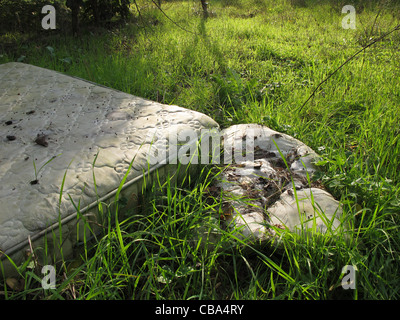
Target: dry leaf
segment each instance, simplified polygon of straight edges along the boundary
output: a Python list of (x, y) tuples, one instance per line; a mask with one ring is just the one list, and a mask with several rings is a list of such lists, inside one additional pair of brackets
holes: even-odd
[(24, 280), (22, 279), (16, 280), (18, 279), (12, 278), (7, 278), (6, 281), (6, 283), (10, 288), (11, 289), (18, 292), (22, 291), (24, 288)]

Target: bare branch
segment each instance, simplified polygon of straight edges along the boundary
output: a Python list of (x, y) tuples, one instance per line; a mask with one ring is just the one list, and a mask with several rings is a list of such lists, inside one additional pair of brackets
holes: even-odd
[(400, 30), (400, 24), (395, 27), (395, 28), (376, 39), (355, 53), (350, 57), (335, 70), (329, 75), (321, 82), (316, 87), (308, 98), (298, 110), (295, 109), (295, 111), (301, 111), (310, 99), (314, 96), (318, 89), (338, 71), (345, 65), (349, 62), (359, 54), (367, 49), (367, 48), (380, 41), (395, 31)]

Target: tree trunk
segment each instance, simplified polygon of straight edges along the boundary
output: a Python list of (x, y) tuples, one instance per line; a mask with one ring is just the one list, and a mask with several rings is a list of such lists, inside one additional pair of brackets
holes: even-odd
[(204, 18), (208, 18), (208, 2), (207, 4), (206, 0), (200, 0), (201, 2), (201, 3), (203, 10), (203, 14)]
[(96, 0), (90, 0), (91, 4), (91, 9), (92, 7), (94, 21), (97, 26), (100, 20), (98, 6), (98, 1)]
[(71, 19), (72, 29), (72, 33), (75, 37), (79, 32), (79, 16), (80, 2), (82, 1), (70, 0), (66, 2), (67, 8), (68, 6), (71, 10)]

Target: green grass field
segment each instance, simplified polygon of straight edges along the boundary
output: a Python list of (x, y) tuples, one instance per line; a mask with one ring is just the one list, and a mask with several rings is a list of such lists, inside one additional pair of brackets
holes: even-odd
[[(57, 33), (49, 33), (30, 41), (21, 41), (18, 34), (3, 35), (2, 41), (15, 44), (0, 54), (0, 63), (19, 61), (63, 72), (142, 97), (203, 112), (217, 121), (222, 128), (239, 123), (258, 123), (291, 135), (309, 145), (323, 157), (318, 176), (330, 192), (343, 203), (346, 215), (351, 223), (351, 241), (303, 240), (288, 234), (283, 241), (283, 248), (278, 250), (268, 247), (250, 247), (238, 241), (233, 246), (232, 235), (226, 231), (215, 247), (206, 246), (194, 236), (200, 225), (218, 229), (217, 217), (221, 204), (220, 199), (206, 197), (206, 190), (218, 176), (217, 168), (205, 167), (200, 176), (183, 185), (154, 185), (152, 191), (145, 195), (144, 205), (125, 219), (109, 226), (96, 242), (83, 243), (75, 261), (61, 261), (57, 269), (57, 288), (44, 291), (40, 285), (41, 275), (24, 266), (20, 271), (24, 277), (20, 290), (13, 289), (5, 281), (0, 283), (0, 299), (379, 299), (400, 299), (400, 291), (400, 31), (396, 31), (358, 55), (321, 86), (312, 99), (300, 109), (315, 87), (354, 53), (400, 23), (400, 6), (377, 0), (375, 5), (356, 5), (356, 29), (343, 29), (341, 23), (343, 18), (341, 1), (306, 1), (303, 7), (302, 1), (236, 0), (210, 0), (210, 18), (203, 19), (199, 1), (175, 1), (163, 3), (162, 8), (174, 23), (147, 1), (138, 1), (144, 21), (136, 20), (112, 30), (92, 28), (76, 38)], [(355, 290), (341, 288), (342, 268), (345, 264), (357, 266)]]

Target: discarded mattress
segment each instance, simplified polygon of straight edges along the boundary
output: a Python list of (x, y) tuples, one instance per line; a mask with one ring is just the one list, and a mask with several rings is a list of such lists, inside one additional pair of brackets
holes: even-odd
[(165, 146), (175, 142), (170, 139), (184, 130), (200, 131), (205, 128), (217, 128), (218, 124), (203, 114), (176, 106), (165, 105), (147, 100), (53, 71), (21, 63), (7, 63), (0, 66), (0, 257), (0, 272), (9, 273), (13, 268), (9, 258), (18, 266), (24, 261), (26, 252), (31, 247), (46, 247), (46, 256), (56, 255), (60, 249), (49, 240), (45, 246), (44, 239), (61, 239), (64, 257), (71, 254), (73, 246), (79, 239), (77, 228), (77, 214), (86, 217), (97, 216), (98, 203), (113, 201), (123, 178), (128, 174), (120, 195), (125, 197), (126, 209), (134, 207), (137, 192), (141, 191), (143, 178), (158, 169), (160, 177), (167, 179), (168, 175), (174, 175), (179, 165), (169, 160), (176, 155), (166, 149), (167, 161), (149, 161), (148, 155), (161, 145)]
[(331, 237), (343, 235), (345, 239), (348, 226), (344, 218), (342, 206), (333, 196), (323, 189), (321, 183), (312, 179), (313, 175), (317, 169), (315, 162), (321, 158), (309, 147), (300, 141), (288, 135), (273, 130), (267, 127), (255, 124), (242, 124), (232, 126), (222, 131), (224, 138), (224, 144), (235, 150), (236, 155), (240, 155), (239, 159), (233, 159), (232, 164), (224, 169), (221, 180), (217, 185), (222, 192), (226, 205), (223, 209), (225, 226), (235, 231), (237, 237), (255, 243), (273, 242), (279, 245), (281, 233), (287, 231), (298, 234), (303, 237), (315, 235)]

